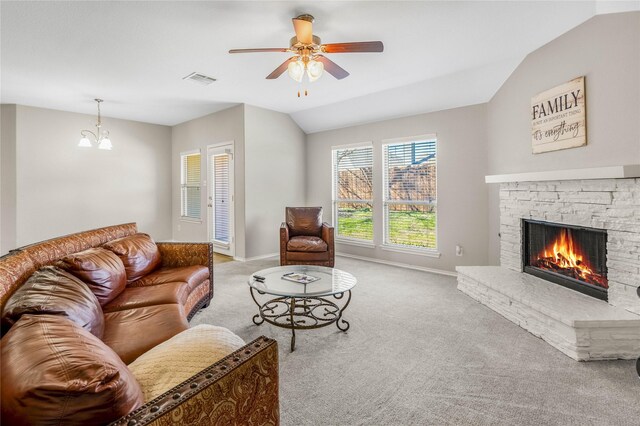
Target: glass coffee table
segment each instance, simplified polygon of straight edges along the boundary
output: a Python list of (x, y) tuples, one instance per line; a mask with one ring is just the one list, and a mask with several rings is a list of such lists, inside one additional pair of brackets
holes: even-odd
[[(347, 331), (351, 325), (341, 317), (351, 301), (351, 289), (356, 285), (357, 281), (355, 277), (349, 273), (338, 269), (320, 266), (304, 265), (296, 265), (269, 268), (258, 271), (249, 277), (249, 283), (251, 295), (260, 312), (253, 317), (254, 324), (260, 325), (264, 322), (280, 327), (291, 329), (292, 333), (291, 342), (291, 351), (295, 351), (295, 331), (319, 328), (335, 323), (339, 330)], [(255, 293), (262, 295), (278, 296), (274, 298), (269, 297), (263, 303), (258, 300)]]

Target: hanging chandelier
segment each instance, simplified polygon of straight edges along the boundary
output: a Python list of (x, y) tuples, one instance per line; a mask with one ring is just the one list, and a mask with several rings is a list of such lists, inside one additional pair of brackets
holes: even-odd
[(95, 133), (89, 130), (81, 130), (81, 138), (78, 144), (79, 147), (92, 147), (93, 145), (89, 137), (90, 136), (97, 145), (99, 149), (106, 150), (112, 150), (112, 144), (110, 139), (108, 130), (103, 130), (101, 123), (100, 104), (104, 100), (95, 98), (97, 105), (98, 117), (96, 125), (96, 131)]

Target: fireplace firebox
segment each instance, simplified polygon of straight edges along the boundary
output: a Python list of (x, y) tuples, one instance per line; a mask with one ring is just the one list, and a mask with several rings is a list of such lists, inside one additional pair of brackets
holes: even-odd
[(525, 272), (564, 286), (602, 300), (607, 300), (607, 292), (608, 286), (606, 260), (606, 246), (607, 234), (605, 230), (536, 221), (523, 219), (523, 268)]

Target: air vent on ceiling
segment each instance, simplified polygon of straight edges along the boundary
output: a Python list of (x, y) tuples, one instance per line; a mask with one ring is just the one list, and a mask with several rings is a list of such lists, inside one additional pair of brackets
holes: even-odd
[(183, 80), (188, 80), (192, 81), (201, 85), (208, 85), (216, 81), (216, 79), (199, 73), (194, 72), (190, 74), (183, 78)]

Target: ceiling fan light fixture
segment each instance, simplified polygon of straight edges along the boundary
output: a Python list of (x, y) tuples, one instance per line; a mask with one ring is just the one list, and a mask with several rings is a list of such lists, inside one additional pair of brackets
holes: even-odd
[(382, 41), (371, 41), (322, 44), (320, 37), (313, 34), (313, 27), (314, 17), (308, 14), (302, 14), (292, 19), (295, 35), (290, 39), (288, 48), (265, 48), (231, 49), (228, 53), (277, 52), (290, 52), (294, 55), (287, 59), (266, 76), (267, 80), (277, 79), (287, 70), (289, 75), (294, 81), (301, 83), (306, 72), (309, 82), (313, 82), (320, 78), (325, 71), (336, 79), (341, 80), (349, 76), (348, 72), (323, 54), (366, 52), (383, 52), (384, 48)]
[(324, 69), (323, 63), (312, 59), (307, 63), (307, 75), (311, 83), (317, 80), (322, 76)]
[(297, 82), (301, 82), (304, 74), (305, 68), (303, 61), (299, 59), (294, 61), (293, 60), (289, 63), (288, 68), (288, 73), (291, 78)]

